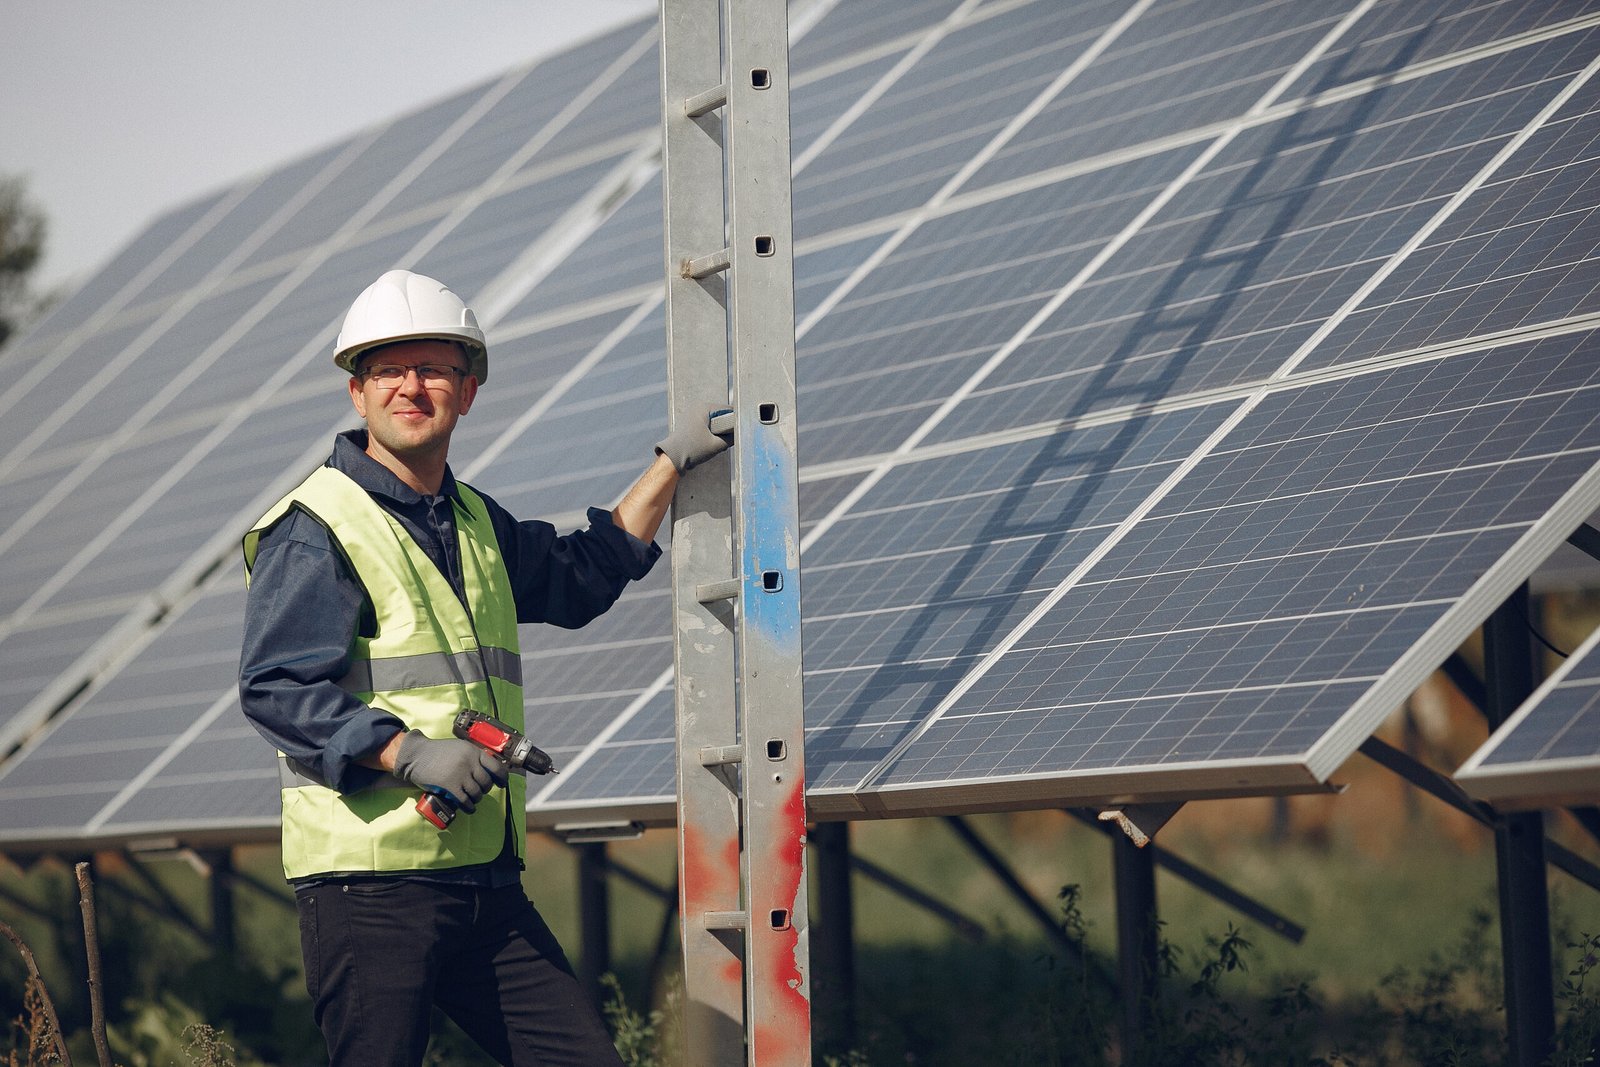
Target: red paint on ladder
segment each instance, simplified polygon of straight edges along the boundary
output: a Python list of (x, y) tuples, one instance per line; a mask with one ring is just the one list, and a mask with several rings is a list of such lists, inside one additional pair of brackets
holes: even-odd
[(737, 910), (739, 898), (739, 844), (736, 836), (725, 841), (708, 841), (702, 832), (690, 825), (681, 829), (681, 907), (683, 916), (696, 916), (708, 911)]
[[(802, 930), (792, 922), (787, 929), (773, 930), (767, 925), (755, 932), (760, 936), (774, 938), (772, 950), (764, 954), (765, 972), (752, 977), (763, 985), (771, 1014), (767, 1021), (753, 1028), (751, 1038), (755, 1062), (763, 1064), (808, 1064), (810, 1060), (810, 1008), (808, 980), (797, 959)], [(779, 835), (770, 843), (762, 870), (774, 892), (770, 899), (788, 912), (792, 919), (802, 911), (800, 904), (805, 872), (805, 817), (803, 781), (796, 781), (783, 802), (779, 824), (794, 831)], [(751, 919), (767, 924), (767, 913)]]
[[(737, 836), (729, 840), (708, 840), (705, 834), (691, 826), (683, 826), (680, 832), (681, 866), (680, 887), (680, 916), (687, 921), (696, 921), (707, 912), (736, 910), (739, 906), (740, 892), (739, 850)], [(742, 1000), (743, 967), (739, 957), (730, 954), (726, 960), (716, 966), (715, 976), (723, 991), (713, 996), (713, 1001), (722, 1003), (724, 1012), (736, 1013)]]

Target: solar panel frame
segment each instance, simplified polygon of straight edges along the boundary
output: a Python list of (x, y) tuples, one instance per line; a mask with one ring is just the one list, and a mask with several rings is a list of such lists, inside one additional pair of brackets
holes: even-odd
[(1600, 679), (1600, 630), (1594, 631), (1458, 769), (1453, 777), (1471, 797), (1511, 810), (1600, 803)]

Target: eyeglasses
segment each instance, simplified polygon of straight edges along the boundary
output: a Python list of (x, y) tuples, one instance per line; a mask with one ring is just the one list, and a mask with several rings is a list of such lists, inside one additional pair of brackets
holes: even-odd
[(398, 389), (410, 373), (415, 372), (424, 388), (446, 388), (454, 384), (459, 376), (465, 376), (469, 371), (454, 366), (433, 364), (409, 365), (379, 364), (367, 368), (362, 372), (365, 378), (386, 389)]

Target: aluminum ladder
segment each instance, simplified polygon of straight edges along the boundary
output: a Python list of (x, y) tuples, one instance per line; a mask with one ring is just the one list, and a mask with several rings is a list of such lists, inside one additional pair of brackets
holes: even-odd
[(680, 911), (685, 978), (683, 1007), (687, 1062), (712, 1067), (742, 1063), (772, 1067), (810, 1063), (810, 1006), (795, 400), (787, 11), (782, 0), (661, 0), (662, 153), (669, 399), (671, 421), (706, 419), (712, 407), (731, 408), (712, 428), (733, 433), (731, 450), (684, 475), (674, 500), (671, 555), (677, 736)]

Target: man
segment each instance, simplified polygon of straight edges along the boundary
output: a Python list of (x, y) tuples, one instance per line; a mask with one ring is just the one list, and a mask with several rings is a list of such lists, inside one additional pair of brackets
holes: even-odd
[[(490, 714), (521, 731), (523, 716), (517, 623), (581, 626), (611, 607), (628, 580), (643, 578), (661, 552), (652, 541), (683, 470), (728, 447), (703, 424), (668, 435), (651, 466), (611, 512), (591, 508), (588, 528), (561, 537), (545, 522), (517, 522), (492, 499), (455, 480), (446, 461), (452, 432), (488, 376), (488, 349), (470, 308), (438, 281), (398, 269), (384, 274), (355, 300), (344, 321), (334, 355), (365, 428), (338, 434), (330, 460), (262, 517), (243, 542), (249, 588), (240, 670), (241, 703), (252, 724), (279, 749), (285, 874), (295, 887), (308, 991), (333, 1064), (421, 1064), (435, 1003), (502, 1065), (620, 1063), (593, 1006), (586, 1003), (563, 951), (522, 891), (525, 785), (496, 755), (451, 734), (454, 717), (463, 707)], [(423, 790), (441, 796), (460, 812), (440, 831), (414, 808)]]

